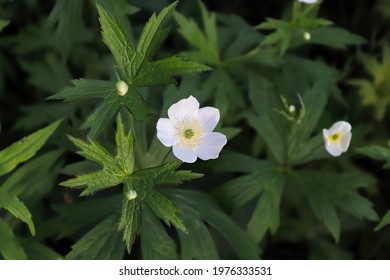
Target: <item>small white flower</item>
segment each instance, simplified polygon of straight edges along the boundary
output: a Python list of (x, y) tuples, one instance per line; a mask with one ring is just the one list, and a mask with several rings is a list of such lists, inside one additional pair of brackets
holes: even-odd
[(317, 2), (319, 0), (299, 0), (297, 1), (302, 2), (308, 4), (312, 4)]
[(351, 140), (352, 135), (351, 130), (351, 124), (347, 122), (343, 121), (339, 121), (334, 123), (330, 129), (323, 129), (323, 135), (325, 143), (325, 147), (328, 152), (333, 156), (338, 156), (347, 151)]
[(215, 159), (218, 158), (220, 151), (227, 142), (226, 136), (221, 133), (213, 132), (219, 120), (220, 116), (219, 109), (212, 107), (199, 108), (199, 102), (193, 96), (189, 96), (187, 99), (183, 99), (172, 105), (168, 110), (168, 118), (160, 118), (157, 123), (157, 137), (165, 147), (173, 147), (173, 154), (179, 159), (184, 162), (191, 163), (195, 162), (198, 157), (203, 160)]

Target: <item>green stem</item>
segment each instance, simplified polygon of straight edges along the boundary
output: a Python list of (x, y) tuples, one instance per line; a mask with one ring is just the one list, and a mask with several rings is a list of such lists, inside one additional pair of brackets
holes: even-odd
[(163, 165), (165, 161), (170, 154), (171, 154), (172, 150), (173, 149), (169, 149), (169, 150), (164, 157), (162, 161), (162, 163)]

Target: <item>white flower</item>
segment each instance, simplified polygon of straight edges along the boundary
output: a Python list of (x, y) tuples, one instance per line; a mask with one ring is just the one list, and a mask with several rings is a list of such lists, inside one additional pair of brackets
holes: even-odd
[(299, 0), (297, 1), (302, 2), (308, 4), (312, 4), (317, 2), (319, 0)]
[(323, 129), (323, 135), (325, 143), (325, 148), (330, 154), (334, 156), (338, 156), (347, 151), (351, 140), (352, 135), (351, 130), (351, 124), (347, 122), (343, 121), (339, 121), (334, 123), (330, 129)]
[(191, 163), (195, 162), (198, 157), (203, 160), (215, 159), (218, 158), (220, 151), (227, 142), (226, 136), (221, 133), (213, 132), (219, 120), (220, 116), (219, 109), (212, 107), (206, 107), (199, 109), (199, 102), (193, 96), (189, 96), (187, 99), (183, 99), (172, 105), (168, 110), (168, 118), (160, 118), (157, 123), (157, 137), (165, 147), (173, 147), (173, 154), (179, 159), (184, 162)]

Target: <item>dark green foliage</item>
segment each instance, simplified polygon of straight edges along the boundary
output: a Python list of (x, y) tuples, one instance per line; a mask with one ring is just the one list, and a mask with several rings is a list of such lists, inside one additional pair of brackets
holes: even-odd
[[(108, 0), (0, 1), (0, 259), (145, 259), (149, 260), (256, 259), (388, 259), (390, 213), (389, 184), (390, 150), (388, 146), (389, 63), (388, 26), (390, 6), (385, 1), (365, 7), (364, 0), (351, 4), (347, 1), (319, 1), (314, 4), (283, 0), (219, 2), (215, 1), (146, 1)], [(226, 135), (228, 142), (216, 159), (205, 162), (199, 159), (193, 164), (183, 164), (175, 157), (171, 147), (165, 147), (156, 136), (157, 119), (168, 117), (168, 110), (175, 102), (193, 95), (202, 107), (214, 106), (219, 110), (220, 118), (215, 130)], [(352, 139), (349, 149), (338, 157), (332, 157), (325, 148), (323, 131), (342, 119), (352, 124)]]

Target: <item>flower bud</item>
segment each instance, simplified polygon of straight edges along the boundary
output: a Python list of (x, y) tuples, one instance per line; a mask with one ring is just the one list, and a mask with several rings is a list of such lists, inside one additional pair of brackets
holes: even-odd
[(124, 81), (120, 80), (116, 83), (116, 87), (118, 95), (123, 96), (125, 96), (128, 90), (128, 86)]
[(129, 190), (126, 194), (126, 198), (130, 201), (131, 200), (135, 200), (133, 199), (137, 198), (137, 192), (133, 190)]
[(305, 33), (304, 31), (303, 37), (305, 41), (309, 41), (311, 38), (311, 34), (310, 33), (306, 31)]

